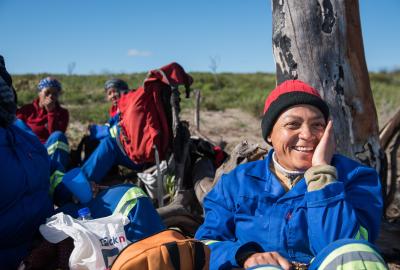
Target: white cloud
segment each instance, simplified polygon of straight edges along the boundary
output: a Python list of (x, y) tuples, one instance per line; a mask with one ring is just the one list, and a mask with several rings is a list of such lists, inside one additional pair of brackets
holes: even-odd
[(147, 57), (152, 55), (153, 54), (149, 51), (142, 51), (135, 49), (129, 49), (128, 52), (128, 56), (133, 57)]

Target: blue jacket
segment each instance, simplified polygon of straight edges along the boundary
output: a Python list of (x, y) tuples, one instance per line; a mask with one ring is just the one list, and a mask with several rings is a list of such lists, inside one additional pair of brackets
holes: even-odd
[(269, 166), (273, 150), (266, 159), (241, 165), (228, 174), (222, 176), (220, 180), (204, 199), (205, 220), (195, 235), (196, 239), (209, 240), (211, 252), (210, 269), (229, 269), (237, 265), (235, 257), (238, 250), (255, 242), (260, 245), (263, 251), (276, 251), (289, 260), (307, 263), (327, 245), (336, 240), (346, 238), (364, 238), (373, 243), (378, 235), (382, 211), (381, 187), (378, 175), (374, 169), (362, 165), (341, 155), (334, 155), (332, 165), (336, 167), (338, 174), (337, 182), (332, 183), (317, 191), (307, 192), (307, 186), (304, 178), (290, 190), (286, 192), (278, 180), (270, 170)]
[(92, 125), (89, 127), (90, 135), (90, 139), (95, 140), (100, 140), (106, 137), (111, 135), (112, 136), (110, 129), (112, 127), (119, 123), (119, 114), (121, 113), (117, 113), (112, 117), (109, 118), (108, 122), (104, 125)]
[(0, 171), (1, 175), (0, 218), (0, 241), (3, 245), (0, 249), (0, 261), (3, 269), (14, 268), (26, 254), (29, 246), (40, 224), (44, 223), (46, 217), (51, 216), (53, 210), (53, 206), (49, 194), (49, 182), (50, 162), (46, 150), (35, 135), (19, 128), (15, 123), (6, 128), (0, 127)]

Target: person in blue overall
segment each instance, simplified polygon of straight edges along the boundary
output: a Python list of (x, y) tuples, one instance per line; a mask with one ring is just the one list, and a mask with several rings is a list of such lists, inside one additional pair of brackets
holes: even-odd
[(45, 219), (53, 213), (53, 205), (49, 193), (49, 179), (50, 167), (46, 150), (37, 137), (31, 132), (27, 132), (16, 125), (16, 96), (12, 89), (12, 79), (5, 68), (4, 58), (0, 55), (0, 154), (0, 165), (2, 193), (0, 200), (0, 240), (2, 244), (0, 251), (0, 269), (16, 269), (21, 261), (27, 254), (38, 231), (39, 224), (45, 223)]
[(135, 170), (141, 170), (149, 164), (138, 164), (132, 161), (125, 153), (119, 139), (120, 132), (118, 102), (121, 96), (129, 92), (129, 89), (127, 83), (121, 79), (113, 78), (105, 82), (104, 88), (106, 92), (107, 100), (111, 102), (112, 106), (109, 111), (110, 119), (106, 125), (91, 125), (89, 128), (91, 140), (100, 140), (99, 145), (81, 167), (83, 172), (89, 181), (100, 183), (111, 168), (116, 165), (120, 165)]
[[(72, 217), (77, 218), (79, 209), (87, 206), (90, 210), (92, 218), (99, 218), (111, 215), (116, 213), (120, 213), (128, 217), (130, 222), (125, 228), (127, 238), (130, 242), (134, 242), (145, 237), (153, 234), (165, 229), (162, 221), (155, 209), (150, 199), (143, 190), (136, 186), (131, 184), (123, 184), (110, 187), (98, 192), (96, 183), (91, 176), (94, 175), (86, 172), (93, 170), (95, 174), (95, 179), (101, 179), (115, 162), (119, 164), (130, 166), (133, 162), (122, 153), (116, 143), (117, 128), (117, 124), (119, 120), (117, 109), (110, 109), (110, 125), (98, 126), (95, 138), (100, 139), (100, 144), (81, 168), (74, 168), (66, 172), (56, 168), (52, 170), (52, 174), (50, 178), (51, 187), (50, 188), (54, 200), (59, 207), (56, 211), (71, 215)], [(128, 85), (123, 81), (119, 79), (110, 79), (105, 84), (105, 90), (111, 101), (115, 101), (124, 93), (129, 90)], [(118, 91), (118, 98), (115, 96)], [(100, 131), (103, 127), (104, 131)]]
[(204, 200), (205, 220), (194, 236), (207, 244), (211, 248), (210, 270), (235, 268), (258, 269), (290, 269), (295, 266), (301, 269), (387, 269), (385, 263), (374, 244), (379, 232), (383, 206), (380, 181), (376, 170), (341, 155), (334, 153), (335, 149), (332, 122), (329, 118), (329, 109), (316, 90), (300, 80), (288, 80), (276, 87), (266, 99), (261, 127), (263, 137), (272, 147), (265, 159), (240, 165), (229, 173), (222, 176)]
[(2, 188), (2, 195), (0, 199), (0, 240), (3, 244), (0, 250), (1, 269), (16, 269), (33, 248), (34, 240), (38, 238), (38, 229), (41, 224), (45, 223), (47, 218), (56, 213), (53, 202), (58, 205), (57, 211), (62, 211), (74, 217), (78, 217), (78, 209), (85, 206), (90, 207), (93, 218), (103, 217), (116, 213), (120, 213), (128, 217), (131, 222), (124, 227), (128, 238), (132, 242), (160, 231), (165, 228), (151, 201), (141, 189), (133, 185), (125, 184), (108, 188), (93, 197), (92, 188), (79, 167), (65, 173), (63, 167), (56, 161), (50, 159), (46, 149), (32, 130), (21, 124), (20, 120), (16, 119), (16, 95), (12, 87), (12, 79), (5, 68), (4, 59), (0, 54), (0, 165)]
[(100, 140), (110, 135), (110, 128), (114, 126), (119, 120), (118, 100), (119, 100), (121, 96), (129, 92), (129, 86), (124, 80), (116, 78), (105, 81), (104, 88), (107, 101), (111, 103), (111, 106), (109, 110), (109, 118), (108, 122), (104, 125), (93, 125), (95, 124), (89, 126), (89, 138), (92, 140)]
[[(79, 209), (87, 206), (90, 210), (92, 218), (99, 218), (111, 215), (116, 213), (120, 213), (128, 217), (130, 222), (125, 228), (127, 238), (130, 242), (134, 242), (145, 237), (166, 229), (160, 217), (156, 211), (150, 199), (142, 189), (132, 184), (122, 184), (113, 186), (98, 192), (96, 182), (98, 183), (107, 172), (112, 165), (119, 164), (135, 169), (141, 168), (137, 166), (120, 150), (117, 144), (116, 139), (118, 132), (119, 113), (117, 108), (116, 103), (121, 95), (129, 91), (128, 85), (122, 79), (111, 79), (105, 82), (105, 89), (108, 99), (112, 102), (113, 106), (110, 110), (110, 119), (107, 125), (99, 126), (91, 126), (91, 139), (100, 139), (100, 144), (81, 168), (74, 168), (65, 173), (63, 170), (53, 170), (50, 180), (51, 184), (51, 189), (54, 193), (53, 199), (60, 205), (56, 212), (63, 212), (77, 218)], [(97, 194), (93, 194), (94, 189)]]

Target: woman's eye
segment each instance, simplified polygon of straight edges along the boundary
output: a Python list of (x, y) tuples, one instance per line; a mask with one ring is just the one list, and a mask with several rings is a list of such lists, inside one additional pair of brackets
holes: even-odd
[(320, 129), (325, 129), (326, 125), (323, 123), (315, 123), (314, 126), (315, 128)]
[(290, 122), (286, 124), (285, 123), (285, 127), (289, 128), (290, 129), (295, 129), (299, 127), (300, 127), (301, 124), (297, 122)]

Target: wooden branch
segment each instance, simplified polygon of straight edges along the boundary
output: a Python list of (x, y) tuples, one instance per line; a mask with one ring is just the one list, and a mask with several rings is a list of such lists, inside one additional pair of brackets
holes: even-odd
[(400, 145), (400, 132), (398, 132), (394, 137), (393, 143), (388, 151), (390, 159), (390, 167), (389, 171), (390, 173), (390, 177), (388, 180), (389, 184), (388, 185), (389, 188), (385, 202), (385, 212), (387, 219), (391, 220), (395, 220), (400, 218), (400, 203), (394, 199), (399, 196), (398, 183), (397, 185), (398, 179), (398, 168), (397, 164), (398, 160), (398, 152)]
[(391, 119), (384, 125), (379, 134), (379, 137), (382, 148), (386, 149), (390, 141), (395, 134), (400, 128), (400, 108)]
[(195, 105), (195, 110), (194, 121), (195, 127), (198, 132), (200, 132), (200, 91), (199, 89), (195, 89), (194, 91)]
[(395, 114), (384, 126), (381, 130), (379, 136), (381, 145), (383, 148), (387, 157), (388, 162), (386, 170), (386, 174), (382, 177), (382, 181), (383, 189), (386, 195), (385, 200), (385, 215), (388, 220), (395, 220), (400, 218), (400, 200), (397, 199), (400, 195), (398, 180), (398, 153), (400, 145), (400, 108)]

